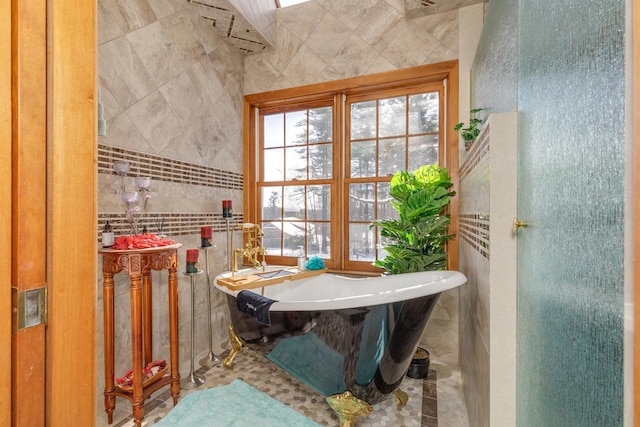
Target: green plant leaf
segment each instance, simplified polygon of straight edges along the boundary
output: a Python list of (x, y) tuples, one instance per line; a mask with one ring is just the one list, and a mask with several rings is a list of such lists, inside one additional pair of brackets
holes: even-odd
[(474, 141), (480, 133), (480, 129), (478, 128), (484, 121), (476, 116), (476, 114), (482, 111), (486, 110), (486, 108), (475, 108), (470, 110), (471, 116), (468, 126), (464, 127), (465, 126), (464, 122), (458, 123), (453, 127), (454, 131), (460, 132), (460, 135), (464, 141)]
[(451, 179), (446, 169), (435, 164), (422, 166), (413, 172), (399, 171), (391, 178), (390, 194), (393, 199), (390, 204), (400, 214), (398, 219), (383, 219), (373, 222), (370, 227), (377, 227), (384, 242), (382, 246), (387, 255), (384, 259), (377, 260), (374, 264), (382, 268), (389, 274), (396, 274), (419, 271), (445, 269), (447, 257), (444, 247), (446, 242), (456, 236), (447, 233), (451, 218), (442, 214), (456, 192), (449, 190), (452, 185)]

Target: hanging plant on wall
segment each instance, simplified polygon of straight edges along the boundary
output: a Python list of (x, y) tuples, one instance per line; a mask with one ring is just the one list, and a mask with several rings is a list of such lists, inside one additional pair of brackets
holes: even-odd
[(370, 227), (378, 227), (382, 241), (382, 247), (387, 254), (385, 258), (375, 261), (375, 265), (382, 268), (389, 274), (395, 274), (431, 270), (441, 270), (446, 268), (447, 258), (445, 243), (455, 236), (448, 233), (450, 218), (444, 212), (455, 192), (450, 190), (452, 183), (446, 168), (434, 164), (423, 166), (413, 172), (399, 171), (392, 178), (390, 184), (391, 205), (399, 213), (399, 218), (379, 220), (373, 223)]
[(457, 123), (454, 127), (454, 131), (458, 131), (460, 135), (464, 141), (465, 151), (469, 151), (471, 147), (475, 141), (480, 132), (479, 126), (483, 123), (483, 120), (477, 117), (477, 114), (486, 108), (476, 108), (470, 110), (471, 116), (469, 123), (466, 127), (464, 122)]

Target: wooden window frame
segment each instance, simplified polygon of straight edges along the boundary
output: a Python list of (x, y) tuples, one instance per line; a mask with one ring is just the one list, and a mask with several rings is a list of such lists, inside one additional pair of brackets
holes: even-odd
[[(458, 98), (459, 90), (458, 61), (455, 60), (334, 81), (249, 95), (244, 98), (244, 180), (243, 211), (245, 221), (256, 223), (260, 219), (257, 193), (258, 189), (258, 157), (259, 147), (258, 128), (259, 112), (285, 109), (294, 110), (303, 104), (333, 99), (334, 117), (342, 118), (344, 114), (343, 97), (377, 92), (401, 90), (444, 82), (446, 88), (443, 101), (444, 106), (443, 135), (445, 147), (443, 151), (442, 165), (448, 169), (455, 189), (459, 186), (459, 146), (457, 132), (453, 131), (453, 126), (458, 120)], [(458, 269), (458, 246), (457, 237), (448, 242), (448, 269)], [(449, 210), (451, 215), (450, 231), (457, 234), (459, 205), (458, 196), (454, 196), (451, 201)], [(334, 154), (334, 180), (342, 183), (344, 170), (342, 154)], [(340, 253), (336, 256), (340, 265), (330, 265), (330, 270), (351, 271), (341, 264), (345, 254)], [(285, 257), (269, 257), (270, 262), (286, 265), (296, 261)], [(342, 223), (342, 204), (332, 207), (332, 218), (340, 218)], [(344, 185), (336, 185), (335, 190), (340, 192), (334, 196), (339, 200), (344, 200)], [(344, 237), (342, 229), (332, 231), (332, 239)], [(342, 140), (343, 136), (334, 134), (335, 140)], [(372, 265), (371, 272), (377, 271)], [(339, 131), (334, 125), (334, 133)]]
[[(445, 93), (445, 84), (441, 82), (431, 82), (424, 85), (384, 91), (373, 92), (365, 95), (351, 95), (345, 104), (345, 128), (344, 147), (345, 163), (343, 168), (345, 172), (342, 178), (343, 194), (348, 196), (350, 184), (374, 184), (387, 183), (391, 182), (391, 176), (381, 176), (377, 175), (364, 177), (353, 177), (350, 164), (351, 156), (351, 140), (350, 135), (352, 121), (350, 115), (350, 105), (365, 101), (378, 101), (384, 99), (403, 96), (404, 97), (419, 93), (438, 92), (440, 99), (444, 99)], [(345, 216), (342, 225), (342, 237), (344, 253), (341, 259), (343, 269), (347, 271), (366, 271), (379, 273), (380, 269), (371, 265), (373, 261), (363, 261), (350, 259), (351, 244), (350, 237), (350, 224), (358, 221), (350, 221), (349, 197), (342, 197), (342, 211)], [(444, 133), (444, 125), (446, 117), (444, 110), (444, 102), (439, 101), (439, 115), (442, 119), (438, 132), (438, 158), (439, 164), (444, 164), (444, 153), (446, 153)], [(375, 136), (375, 141), (383, 140), (390, 137), (381, 137)], [(406, 123), (406, 135), (400, 135), (405, 138), (409, 133), (408, 123)], [(404, 168), (408, 169), (408, 154)], [(377, 259), (377, 250), (376, 250), (375, 257)]]
[[(338, 114), (341, 96), (335, 95), (305, 103), (300, 102), (282, 107), (269, 108), (256, 111), (256, 123), (262, 122), (261, 117), (270, 114), (272, 109), (282, 113), (331, 106), (332, 110), (332, 142), (340, 141), (339, 129), (335, 124), (340, 117)], [(296, 185), (331, 185), (332, 191), (332, 197), (341, 197), (338, 184), (341, 179), (340, 166), (342, 162), (340, 150), (332, 149), (332, 178), (311, 179), (296, 181)], [(256, 163), (254, 169), (257, 179), (252, 181), (253, 193), (253, 201), (260, 199), (260, 182), (267, 186), (279, 186), (287, 183), (286, 178), (282, 181), (271, 181), (265, 182), (258, 163), (260, 159), (256, 156)], [(293, 265), (291, 256), (277, 255), (267, 255), (268, 263), (280, 265)], [(263, 145), (264, 139), (263, 131), (265, 126), (254, 126), (261, 133), (252, 146), (256, 152), (262, 153), (266, 149)], [(260, 206), (256, 203), (256, 211), (250, 222), (261, 223)], [(331, 205), (330, 218), (336, 218), (340, 211), (340, 206)], [(331, 241), (337, 241), (340, 235), (335, 227), (331, 227)], [(331, 260), (340, 258), (332, 245)], [(325, 260), (328, 267), (333, 269), (337, 267), (333, 261)], [(245, 180), (245, 196), (247, 184)]]

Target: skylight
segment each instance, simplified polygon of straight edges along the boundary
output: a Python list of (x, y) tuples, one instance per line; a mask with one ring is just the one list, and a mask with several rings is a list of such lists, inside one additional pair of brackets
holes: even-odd
[(298, 4), (303, 3), (308, 1), (310, 0), (276, 0), (276, 4), (281, 8), (282, 8)]

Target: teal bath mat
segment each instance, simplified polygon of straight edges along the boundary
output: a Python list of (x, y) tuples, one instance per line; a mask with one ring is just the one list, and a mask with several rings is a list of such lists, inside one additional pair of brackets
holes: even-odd
[(275, 399), (263, 393), (238, 378), (230, 384), (191, 393), (181, 399), (175, 407), (162, 419), (154, 425), (164, 427), (251, 427), (262, 426), (285, 427), (295, 426), (306, 427), (317, 427), (321, 426)]
[(343, 376), (344, 362), (344, 357), (329, 347), (314, 333), (310, 332), (304, 335), (282, 339), (266, 357), (298, 379), (324, 396), (327, 396), (344, 392), (346, 388)]

